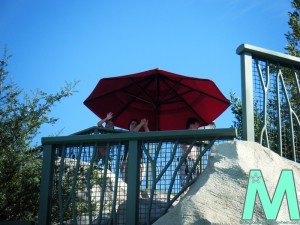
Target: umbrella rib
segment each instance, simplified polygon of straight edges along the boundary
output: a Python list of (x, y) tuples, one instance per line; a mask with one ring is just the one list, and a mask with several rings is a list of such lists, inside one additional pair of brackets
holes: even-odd
[[(170, 87), (171, 88), (170, 91), (173, 90), (175, 93), (182, 101), (191, 111), (195, 113), (195, 115), (199, 115), (198, 116), (203, 122), (207, 123), (208, 122), (204, 120), (203, 117), (202, 117), (195, 111), (193, 107), (189, 106), (191, 105), (186, 103), (188, 102), (184, 101), (185, 100), (181, 97), (182, 96), (178, 94), (175, 89), (171, 87), (168, 83), (164, 81), (166, 85)], [(180, 82), (181, 82), (182, 79), (180, 79), (176, 84), (176, 85)], [(190, 89), (189, 93), (190, 92), (192, 91), (190, 87), (189, 89)], [(184, 84), (183, 86), (185, 86)], [(172, 98), (174, 98), (173, 96)]]
[[(204, 120), (194, 109), (195, 108), (193, 108), (185, 101), (184, 100), (177, 92), (176, 93), (175, 87), (183, 80), (181, 79), (177, 81), (173, 87), (171, 87), (168, 83), (164, 81), (164, 82), (168, 87), (169, 85), (170, 91), (167, 93), (171, 93), (169, 92), (174, 91), (175, 93), (182, 101), (189, 109), (195, 113), (195, 115), (198, 115), (199, 119), (200, 119), (207, 124), (207, 121)], [(173, 80), (168, 79), (171, 81)], [(172, 98), (174, 98), (173, 96)]]
[(132, 79), (131, 79), (139, 89), (141, 91), (137, 94), (140, 94), (141, 92), (145, 94), (148, 98), (152, 100), (153, 101), (148, 101), (145, 99), (138, 97), (138, 95), (133, 94), (129, 92), (127, 92), (123, 91), (132, 97), (135, 97), (133, 98), (138, 99), (142, 101), (143, 102), (145, 102), (152, 105), (154, 108), (155, 106), (154, 102), (153, 100), (149, 94), (145, 91), (148, 86), (150, 85), (151, 81), (151, 79), (149, 78), (142, 80), (144, 81), (148, 79), (149, 81), (144, 87), (144, 88), (139, 85), (140, 82), (136, 82)]
[[(219, 101), (224, 102), (222, 103), (228, 104), (229, 102), (228, 100), (226, 101), (216, 97), (212, 95), (206, 93), (202, 91), (200, 91), (194, 88), (192, 88), (186, 85), (182, 84), (181, 85), (189, 89), (190, 90), (180, 95), (183, 95), (191, 92), (194, 91), (198, 93), (200, 93), (204, 95)], [(179, 96), (174, 87), (173, 89), (167, 82), (166, 84), (171, 88), (170, 91), (173, 90), (175, 91), (178, 96)], [(175, 96), (176, 97), (171, 97), (165, 100), (167, 101), (171, 99), (177, 97)], [(176, 82), (176, 85), (180, 83), (178, 82), (181, 82), (182, 78), (180, 81)]]
[[(138, 86), (142, 91), (143, 89), (138, 85), (137, 84), (136, 80), (135, 82), (131, 77), (131, 80), (133, 80), (133, 83), (127, 84), (129, 85), (124, 86), (121, 88), (112, 90), (102, 95), (101, 94), (101, 99), (102, 98), (115, 92), (123, 90), (125, 92), (124, 90), (134, 85)], [(100, 97), (95, 97), (93, 98), (92, 98), (85, 102), (87, 103), (100, 98)], [(145, 79), (143, 79), (137, 82), (139, 83), (145, 80), (147, 80), (147, 78)], [(114, 80), (113, 79), (110, 79), (110, 80)], [(146, 95), (148, 94), (146, 93), (145, 93)], [(118, 79), (114, 79), (115, 80), (116, 80)]]
[[(154, 104), (150, 102), (145, 100), (145, 99), (140, 98), (136, 97), (142, 92), (145, 93), (149, 98), (149, 96), (144, 90), (138, 83), (142, 82), (143, 81), (148, 79), (144, 79), (138, 82), (137, 82), (133, 79), (131, 77), (131, 79), (133, 83), (132, 85), (128, 85), (127, 87), (135, 85), (139, 88), (140, 91), (138, 93), (134, 94), (133, 94), (129, 92), (124, 89), (123, 92), (124, 92), (129, 95), (129, 96), (133, 98), (125, 104), (123, 108), (119, 110), (117, 114), (116, 113), (115, 117), (118, 117), (127, 107), (133, 100), (134, 99), (138, 99), (144, 102), (149, 103), (153, 105)], [(148, 83), (147, 87), (151, 81), (150, 79)]]
[[(179, 84), (182, 80), (183, 79), (179, 79), (173, 86), (173, 87), (170, 86), (168, 82), (164, 81), (166, 80), (164, 78), (163, 81), (170, 89), (169, 90), (161, 99), (163, 99), (167, 96), (173, 91), (178, 95), (178, 94), (175, 89)], [(166, 78), (168, 81), (169, 79), (169, 81), (174, 83), (174, 81), (170, 79)], [(173, 96), (171, 99), (174, 98)]]
[(139, 97), (129, 92), (125, 91), (123, 91), (127, 94), (129, 95), (127, 96), (131, 96), (133, 98), (137, 99), (141, 101), (149, 104), (153, 104), (153, 102), (149, 101), (148, 101), (145, 99)]

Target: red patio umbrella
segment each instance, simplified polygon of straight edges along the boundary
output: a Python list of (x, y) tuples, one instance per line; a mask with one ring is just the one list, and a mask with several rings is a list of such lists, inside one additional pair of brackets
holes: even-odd
[(184, 76), (176, 74), (159, 69), (154, 69), (129, 75), (106, 78), (100, 80), (92, 92), (84, 102), (85, 105), (100, 118), (104, 118), (108, 112), (113, 112), (114, 116), (114, 122), (116, 126), (127, 129), (129, 121), (134, 118), (139, 120), (145, 117), (149, 122), (148, 126), (150, 130), (178, 130), (185, 129), (186, 118), (193, 117), (200, 119), (200, 125), (206, 125), (210, 123), (214, 120), (229, 107), (230, 103), (224, 96), (212, 80)]

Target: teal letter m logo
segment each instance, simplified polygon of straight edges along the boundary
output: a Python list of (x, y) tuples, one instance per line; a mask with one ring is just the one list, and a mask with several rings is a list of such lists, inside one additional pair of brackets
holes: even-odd
[(287, 199), (289, 214), (291, 220), (300, 220), (299, 209), (295, 186), (293, 174), (293, 170), (282, 170), (272, 200), (270, 199), (269, 194), (266, 188), (264, 180), (262, 174), (260, 170), (250, 170), (250, 174), (248, 184), (243, 213), (242, 220), (251, 220), (253, 216), (254, 207), (255, 203), (256, 195), (259, 197), (267, 220), (276, 220), (281, 205), (285, 194)]

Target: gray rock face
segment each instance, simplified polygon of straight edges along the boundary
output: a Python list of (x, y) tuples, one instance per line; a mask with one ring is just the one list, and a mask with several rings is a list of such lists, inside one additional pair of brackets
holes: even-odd
[[(250, 170), (256, 169), (260, 169), (271, 200), (274, 195), (280, 175), (283, 169), (291, 169), (293, 172), (297, 197), (300, 199), (300, 165), (281, 157), (272, 151), (254, 142), (234, 141), (235, 142), (225, 143), (215, 146), (212, 150), (207, 167), (190, 189), (177, 205), (169, 212), (154, 223), (156, 225), (166, 225), (199, 224), (203, 225), (210, 224), (241, 224), (249, 177)], [(260, 221), (267, 225), (265, 212), (262, 206), (260, 199), (256, 196), (255, 206), (252, 221)], [(282, 221), (286, 222), (290, 221), (289, 212), (286, 195), (283, 199), (276, 221)]]

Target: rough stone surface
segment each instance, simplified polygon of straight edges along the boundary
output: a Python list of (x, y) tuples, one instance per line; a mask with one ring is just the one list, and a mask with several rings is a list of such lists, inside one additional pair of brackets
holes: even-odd
[[(292, 169), (293, 171), (298, 200), (298, 205), (300, 205), (299, 201), (300, 197), (300, 169), (299, 164), (292, 162), (281, 157), (272, 151), (254, 142), (234, 141), (233, 142), (225, 143), (215, 146), (212, 150), (207, 167), (194, 184), (190, 188), (186, 194), (174, 208), (164, 216), (154, 223), (156, 225), (166, 225), (199, 224), (203, 225), (210, 224), (241, 224), (243, 210), (250, 170), (253, 169), (260, 169), (262, 173), (269, 195), (273, 197), (282, 169)], [(253, 221), (260, 221), (267, 225), (265, 214), (258, 197), (257, 196), (254, 210)], [(277, 221), (290, 221), (286, 197), (284, 197), (282, 204), (277, 217)]]

